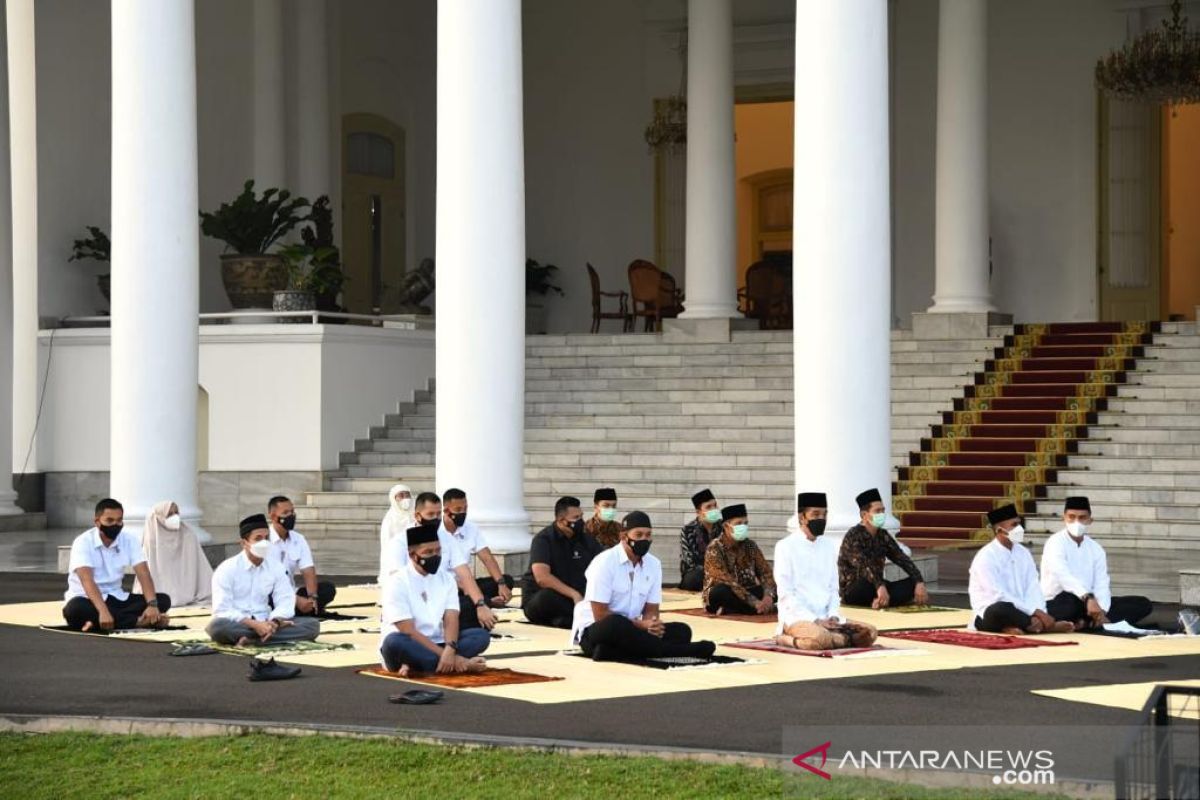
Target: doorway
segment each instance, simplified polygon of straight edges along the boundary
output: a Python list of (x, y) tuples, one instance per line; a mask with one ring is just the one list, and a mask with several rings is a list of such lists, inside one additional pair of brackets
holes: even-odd
[(737, 225), (738, 287), (744, 286), (746, 269), (761, 260), (780, 260), (790, 264), (792, 249), (794, 102), (789, 99), (760, 102), (740, 102), (735, 105), (735, 156)]
[(342, 182), (343, 269), (348, 279), (343, 290), (343, 301), (349, 312), (362, 314), (389, 313), (398, 308), (401, 301), (398, 294), (406, 269), (405, 131), (383, 117), (371, 114), (347, 114), (343, 120), (342, 153)]
[(1162, 308), (1169, 319), (1195, 320), (1200, 301), (1200, 146), (1200, 103), (1164, 108), (1162, 116), (1162, 251)]

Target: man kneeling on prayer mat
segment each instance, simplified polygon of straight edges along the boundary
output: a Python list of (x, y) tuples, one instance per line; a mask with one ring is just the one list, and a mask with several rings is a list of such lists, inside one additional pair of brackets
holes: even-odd
[(634, 510), (624, 518), (618, 544), (594, 557), (587, 571), (587, 586), (583, 601), (576, 606), (572, 642), (579, 645), (585, 655), (597, 661), (640, 660), (650, 658), (678, 657), (711, 658), (716, 644), (706, 641), (691, 642), (691, 628), (682, 622), (663, 623), (658, 615), (661, 602), (662, 572), (660, 561), (648, 552), (652, 542), (652, 526), (648, 514)]
[(972, 609), (976, 616), (973, 626), (978, 631), (1011, 634), (1057, 632), (1068, 632), (1075, 629), (1071, 622), (1057, 622), (1047, 613), (1037, 571), (1030, 551), (1023, 546), (1024, 530), (1016, 506), (1010, 504), (988, 511), (987, 517), (995, 537), (974, 556), (969, 571), (969, 596)]
[(213, 573), (213, 618), (205, 630), (213, 641), (222, 644), (241, 646), (281, 642), (314, 641), (320, 633), (320, 622), (314, 617), (295, 618), (296, 593), (291, 577), (274, 554), (274, 547), (269, 539), (270, 527), (264, 514), (254, 514), (243, 519), (239, 524), (242, 552), (220, 564)]
[[(870, 489), (859, 494), (855, 499), (860, 511), (860, 523), (849, 529), (844, 536), (838, 557), (839, 587), (842, 603), (879, 609), (915, 603), (919, 605), (928, 605), (927, 591), (921, 572), (899, 543), (885, 528), (886, 510), (878, 489)], [(884, 570), (888, 560), (900, 567), (908, 576), (900, 581), (885, 581)]]
[(1066, 497), (1063, 520), (1065, 527), (1046, 540), (1041, 559), (1041, 586), (1048, 613), (1056, 619), (1072, 622), (1077, 630), (1097, 628), (1109, 623), (1126, 622), (1134, 626), (1154, 610), (1150, 600), (1141, 596), (1112, 597), (1105, 551), (1087, 532), (1093, 518), (1088, 497)]
[(704, 583), (704, 560), (708, 545), (721, 534), (721, 513), (719, 505), (710, 489), (705, 489), (693, 495), (692, 501), (696, 511), (696, 518), (683, 525), (680, 541), (680, 573), (681, 577), (679, 588), (688, 591), (702, 591)]
[(412, 670), (422, 673), (453, 673), (482, 672), (487, 664), (480, 655), (492, 641), (487, 630), (477, 627), (463, 630), (459, 629), (460, 607), (457, 581), (453, 569), (442, 567), (442, 553), (437, 524), (414, 526), (407, 530), (408, 562), (385, 581), (382, 593), (380, 651), (382, 663), (387, 670), (406, 675)]
[(797, 502), (799, 530), (782, 539), (775, 547), (774, 573), (779, 593), (779, 623), (777, 628), (776, 643), (782, 646), (805, 650), (828, 650), (852, 647), (870, 647), (877, 638), (877, 630), (868, 624), (850, 621), (841, 616), (840, 609), (836, 545), (823, 537), (828, 509), (826, 495), (817, 491), (798, 494)]
[[(95, 507), (94, 527), (76, 537), (71, 548), (65, 604), (62, 613), (69, 629), (83, 631), (167, 627), (171, 598), (165, 594), (157, 593), (140, 542), (135, 537), (123, 532), (123, 506), (115, 500), (105, 497)], [(124, 591), (122, 585), (126, 567), (132, 567), (144, 594), (132, 594)]]
[(776, 586), (771, 568), (757, 544), (749, 539), (748, 511), (743, 503), (722, 508), (722, 534), (708, 545), (705, 555), (705, 581), (703, 595), (705, 605), (710, 614), (770, 615), (775, 609)]

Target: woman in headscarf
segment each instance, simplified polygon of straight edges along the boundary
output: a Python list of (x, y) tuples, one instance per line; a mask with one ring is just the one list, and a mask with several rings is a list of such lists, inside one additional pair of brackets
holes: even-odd
[(393, 541), (398, 538), (406, 550), (406, 537), (408, 528), (416, 525), (413, 509), (413, 498), (410, 488), (404, 484), (395, 484), (388, 492), (389, 509), (382, 521), (380, 535), (381, 539), (379, 583), (382, 583), (395, 568), (393, 553)]
[(207, 605), (211, 598), (212, 569), (194, 531), (181, 519), (177, 503), (170, 501), (164, 501), (155, 505), (146, 518), (142, 539), (142, 547), (157, 590), (170, 595), (174, 608), (192, 605)]

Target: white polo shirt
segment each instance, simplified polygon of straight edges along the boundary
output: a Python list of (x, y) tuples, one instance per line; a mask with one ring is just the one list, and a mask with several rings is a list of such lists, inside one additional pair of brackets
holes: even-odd
[(448, 531), (443, 520), (439, 528), (438, 534), (442, 549), (443, 560), (452, 552), (451, 563), (452, 568), (465, 564), (469, 564), (471, 558), (480, 550), (488, 546), (480, 530), (469, 518), (462, 526), (458, 526), (453, 533)]
[(93, 571), (93, 579), (104, 599), (110, 596), (122, 602), (128, 599), (129, 593), (122, 589), (122, 581), (126, 567), (131, 567), (146, 561), (141, 545), (137, 538), (122, 531), (111, 546), (105, 546), (98, 528), (94, 527), (76, 537), (72, 544), (68, 572), (68, 587), (63, 600), (87, 596), (76, 570), (80, 567), (90, 567)]
[(289, 576), (294, 576), (303, 570), (314, 566), (314, 562), (310, 548), (304, 536), (295, 530), (289, 531), (286, 540), (278, 534), (272, 525), (269, 534), (269, 539), (274, 546), (273, 554)]
[(398, 570), (386, 580), (382, 592), (382, 605), (380, 639), (380, 649), (388, 635), (397, 631), (396, 623), (411, 619), (417, 631), (437, 644), (445, 644), (443, 622), (446, 611), (459, 611), (458, 589), (452, 570), (443, 562), (436, 573), (429, 575), (420, 575), (410, 558), (404, 568)]
[(577, 645), (585, 629), (595, 621), (590, 602), (605, 603), (611, 612), (632, 619), (640, 619), (645, 604), (661, 604), (662, 572), (661, 563), (656, 556), (649, 553), (635, 566), (629, 558), (624, 546), (620, 544), (605, 550), (593, 559), (586, 572), (587, 583), (584, 599), (575, 606), (572, 643)]
[(279, 562), (269, 557), (255, 566), (244, 551), (221, 563), (213, 573), (212, 586), (213, 617), (240, 621), (247, 618), (259, 620), (278, 619), (291, 619), (295, 613), (295, 591), (290, 577)]

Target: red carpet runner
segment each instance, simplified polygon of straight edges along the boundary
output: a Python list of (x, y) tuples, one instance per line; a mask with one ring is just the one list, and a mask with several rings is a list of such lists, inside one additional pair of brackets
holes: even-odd
[(902, 523), (900, 538), (913, 547), (957, 547), (990, 539), (985, 516), (989, 509), (1011, 502), (1024, 511), (1032, 511), (1035, 499), (1045, 496), (1045, 486), (1056, 482), (1056, 468), (1062, 467), (1105, 405), (1152, 337), (1156, 324), (1143, 322), (1019, 324), (972, 384), (922, 443), (921, 451), (910, 454), (910, 466), (900, 468), (893, 489), (893, 511)]

